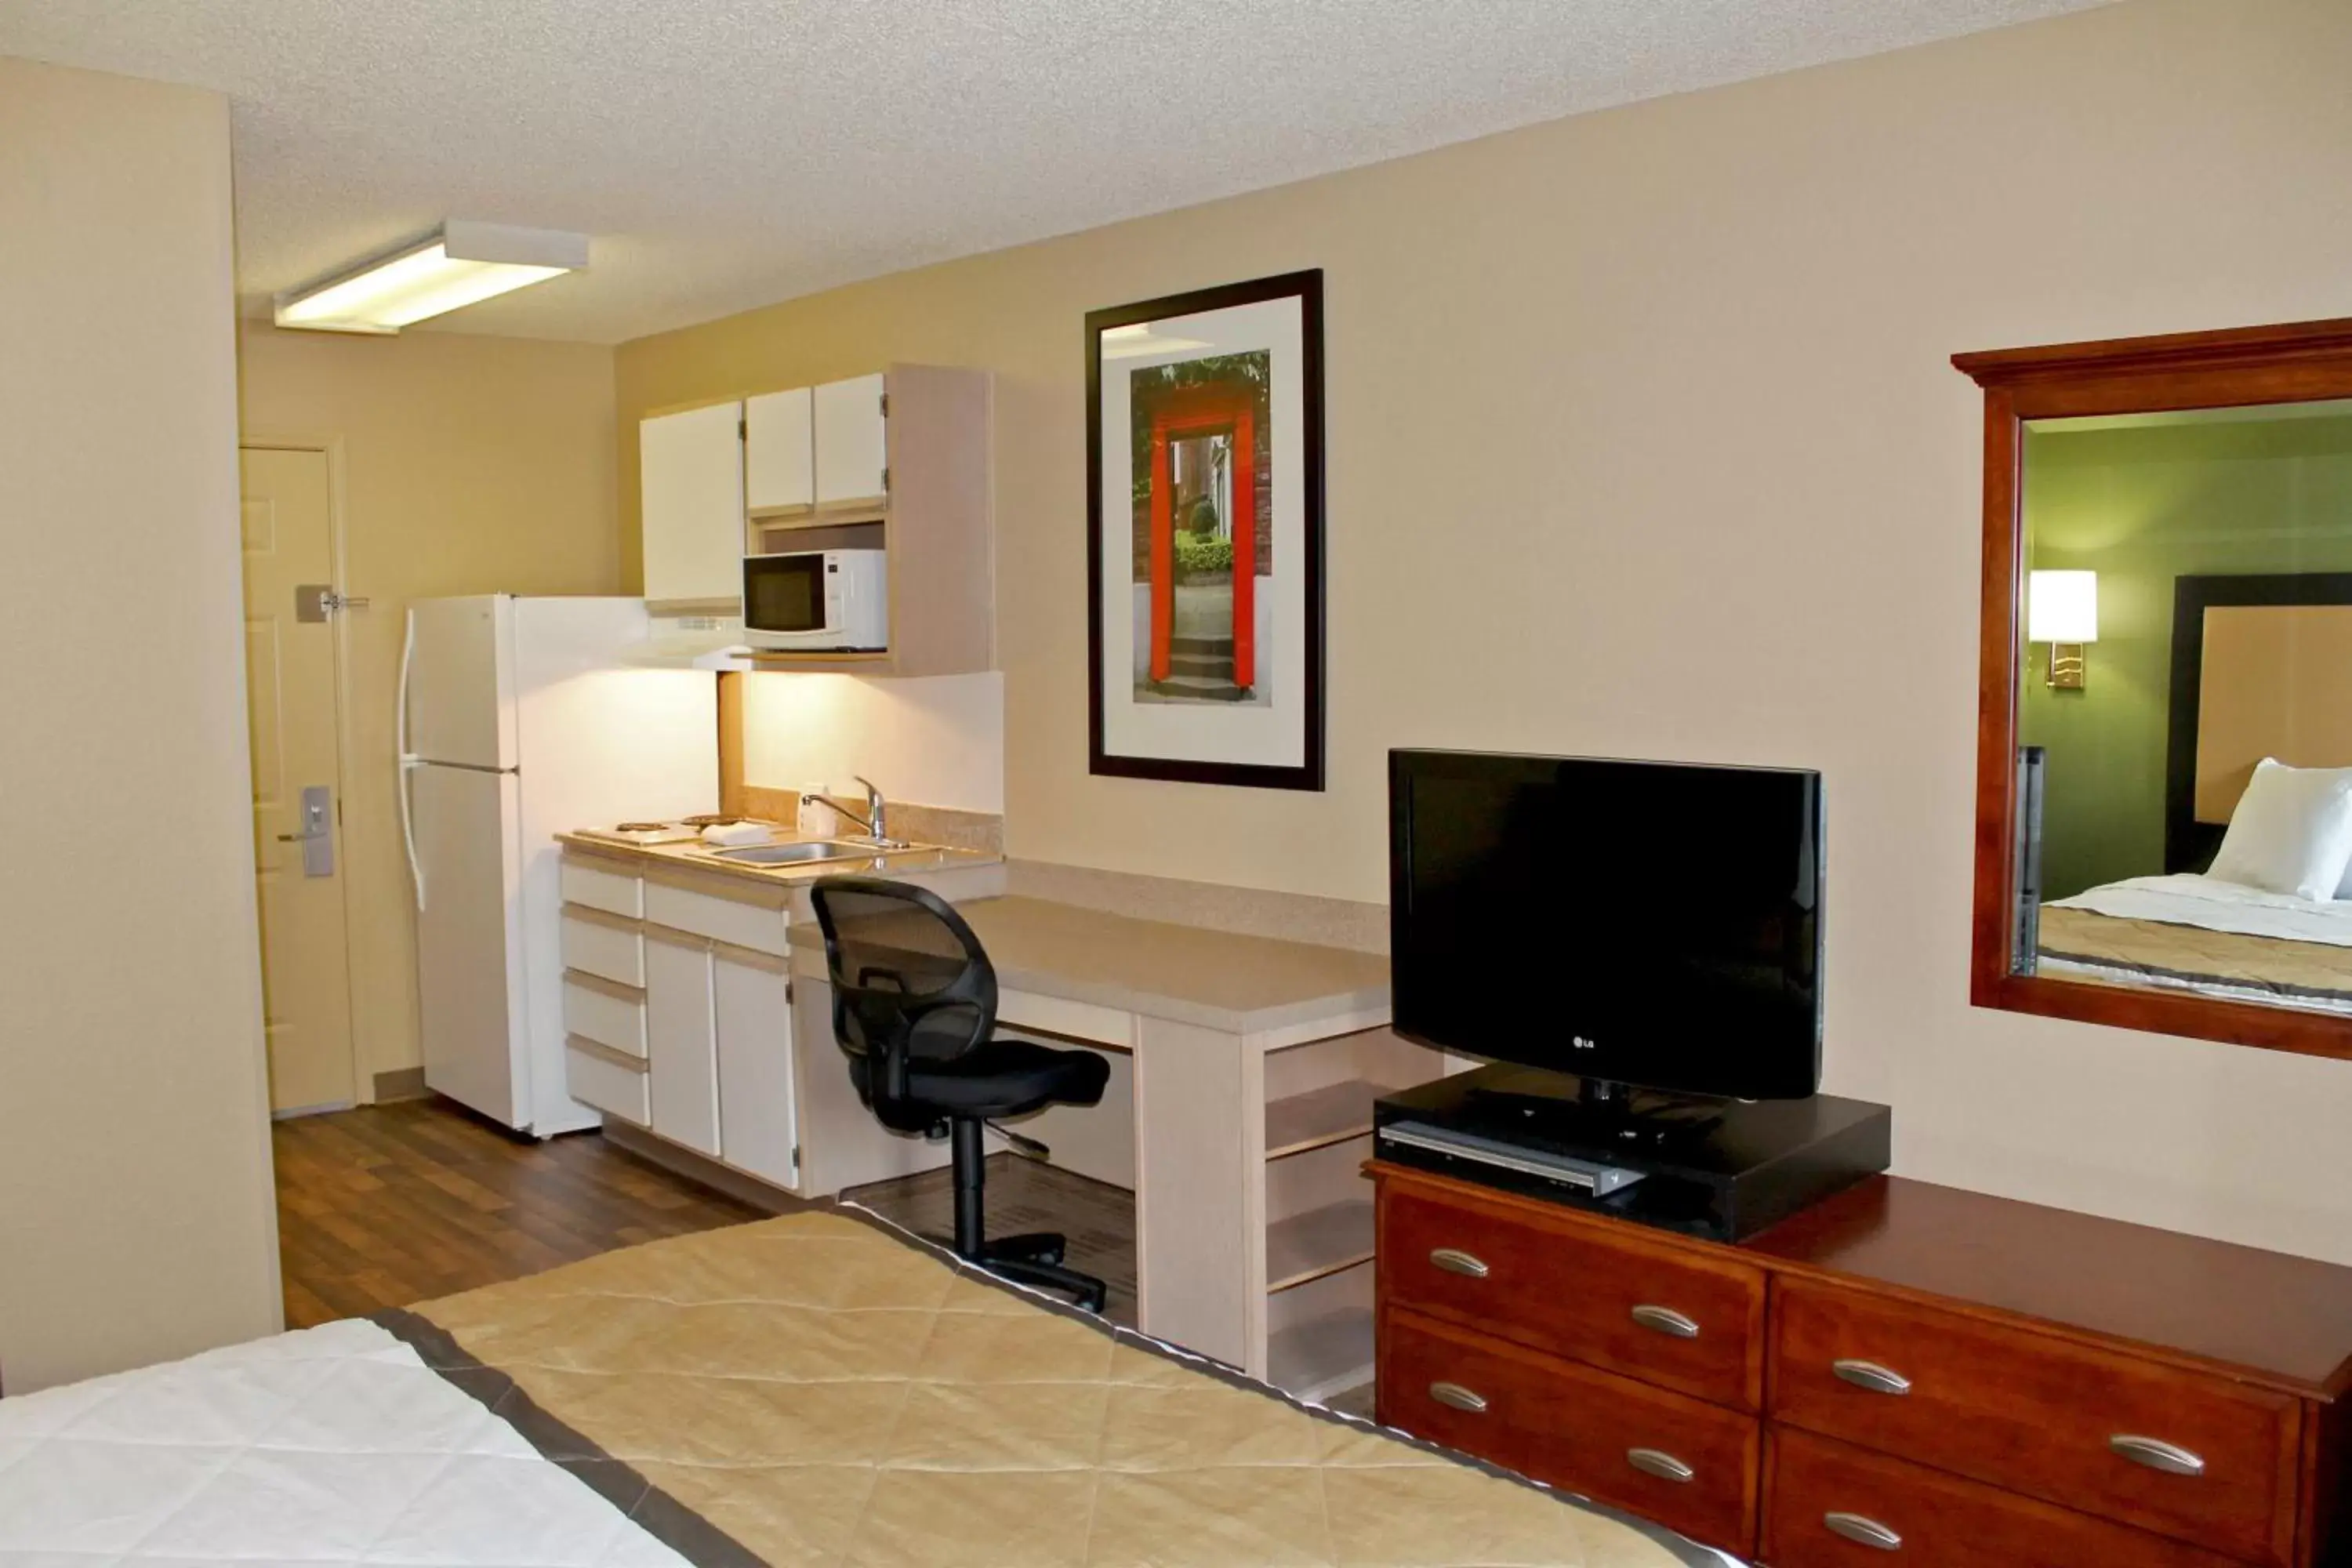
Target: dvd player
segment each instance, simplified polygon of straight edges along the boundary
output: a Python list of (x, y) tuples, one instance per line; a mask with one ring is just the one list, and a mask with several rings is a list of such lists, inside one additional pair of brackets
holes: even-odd
[(1606, 1196), (1643, 1179), (1643, 1172), (1606, 1165), (1544, 1150), (1513, 1145), (1496, 1139), (1412, 1121), (1391, 1122), (1379, 1128), (1375, 1142), (1381, 1145), (1395, 1144), (1557, 1183), (1597, 1197)]

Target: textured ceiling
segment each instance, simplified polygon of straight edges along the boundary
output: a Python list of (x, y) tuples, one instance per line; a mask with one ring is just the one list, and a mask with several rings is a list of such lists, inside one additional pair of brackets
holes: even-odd
[(452, 216), (591, 233), (592, 270), (459, 312), (446, 329), (614, 342), (882, 273), (1310, 175), (1575, 112), (2086, 7), (2101, 0), (0, 0), (0, 53), (218, 88), (234, 101), (241, 283), (247, 304)]

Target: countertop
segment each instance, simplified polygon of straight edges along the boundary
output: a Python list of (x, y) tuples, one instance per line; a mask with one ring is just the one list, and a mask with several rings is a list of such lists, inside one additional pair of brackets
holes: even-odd
[[(1034, 898), (1008, 896), (962, 901), (956, 906), (987, 950), (1002, 989), (1066, 999), (1235, 1034), (1250, 1034), (1376, 1012), (1383, 1021), (1390, 1003), (1389, 964), (1385, 955), (1129, 917)], [(825, 973), (821, 934), (812, 926), (793, 928), (794, 972), (820, 980)]]
[[(1002, 865), (1000, 855), (929, 846), (878, 853), (873, 857), (780, 866), (762, 866), (717, 858), (697, 842), (655, 845), (628, 844), (575, 832), (557, 835), (557, 840), (567, 848), (602, 857), (770, 887), (802, 885), (834, 875), (902, 876)], [(798, 842), (803, 836), (778, 826), (768, 842)]]

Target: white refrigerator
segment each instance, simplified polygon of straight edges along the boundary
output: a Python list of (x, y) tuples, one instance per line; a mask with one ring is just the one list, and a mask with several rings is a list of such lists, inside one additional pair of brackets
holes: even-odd
[(648, 616), (639, 599), (497, 595), (418, 601), (409, 609), (401, 669), (398, 730), (400, 806), (415, 895), (420, 1019), (425, 1082), (430, 1089), (518, 1131), (542, 1137), (598, 1125), (599, 1115), (567, 1094), (562, 1000), (560, 851), (552, 835), (564, 830), (715, 811), (718, 798), (716, 676), (707, 672), (629, 667), (623, 661), (650, 636)]

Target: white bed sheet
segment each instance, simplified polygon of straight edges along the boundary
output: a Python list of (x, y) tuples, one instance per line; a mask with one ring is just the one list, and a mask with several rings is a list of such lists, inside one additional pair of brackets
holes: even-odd
[(2191, 874), (2136, 878), (2095, 887), (2072, 898), (2050, 901), (2045, 907), (2084, 910), (2115, 918), (2144, 920), (2244, 935), (2352, 947), (2352, 900), (2315, 900)]
[(183, 1361), (0, 1401), (0, 1563), (15, 1568), (88, 1568), (127, 1563), (144, 1568), (362, 1564), (468, 1568), (684, 1568), (685, 1562), (379, 1326), (356, 1319), (216, 1351)]

